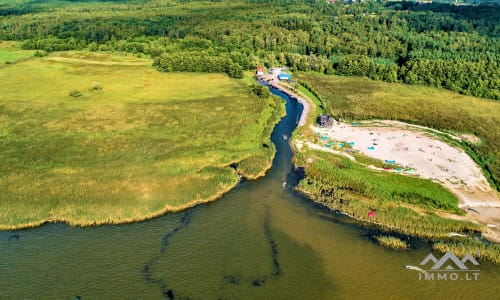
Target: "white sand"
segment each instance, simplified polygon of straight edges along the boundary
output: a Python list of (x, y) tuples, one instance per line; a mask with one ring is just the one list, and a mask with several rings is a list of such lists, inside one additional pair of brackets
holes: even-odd
[[(439, 182), (459, 198), (459, 206), (468, 211), (465, 217), (454, 216), (461, 219), (473, 220), (488, 226), (488, 232), (484, 235), (492, 241), (500, 242), (500, 200), (499, 193), (492, 189), (476, 163), (461, 149), (453, 147), (442, 141), (432, 134), (422, 131), (428, 128), (394, 121), (376, 121), (378, 122), (362, 123), (360, 127), (344, 123), (335, 123), (332, 128), (325, 128), (313, 127), (314, 132), (319, 132), (321, 136), (328, 136), (329, 140), (348, 143), (353, 142), (352, 148), (367, 156), (382, 160), (394, 160), (396, 164), (409, 168), (413, 168), (412, 174)], [(350, 154), (338, 148), (332, 149), (308, 141), (307, 145), (311, 148), (344, 155), (354, 159)], [(368, 149), (373, 146), (373, 150)]]
[[(368, 127), (357, 127), (343, 123), (327, 129), (314, 128), (322, 135), (327, 135), (331, 139), (344, 142), (354, 142), (352, 148), (367, 156), (385, 161), (389, 160), (405, 167), (414, 169), (414, 174), (441, 182), (446, 185), (451, 185), (463, 188), (467, 190), (471, 188), (487, 192), (492, 190), (478, 166), (463, 150), (455, 148), (427, 133), (410, 128), (404, 128), (400, 122), (394, 122), (393, 126), (389, 127), (372, 126)], [(373, 146), (373, 150), (368, 149)]]

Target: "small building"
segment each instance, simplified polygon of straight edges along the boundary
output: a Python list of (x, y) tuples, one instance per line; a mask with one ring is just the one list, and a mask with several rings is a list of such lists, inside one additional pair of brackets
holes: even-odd
[(264, 68), (262, 66), (258, 66), (256, 71), (256, 75), (259, 76), (263, 76), (264, 74)]
[(290, 81), (292, 77), (291, 76), (290, 74), (282, 73), (281, 72), (278, 76), (278, 79), (281, 80), (285, 80)]
[(331, 127), (333, 124), (333, 117), (330, 116), (326, 114), (324, 114), (318, 117), (318, 126), (323, 127)]

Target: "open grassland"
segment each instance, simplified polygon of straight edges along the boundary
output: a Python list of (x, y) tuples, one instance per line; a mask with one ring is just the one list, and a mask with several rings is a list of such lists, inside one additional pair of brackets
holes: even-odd
[(19, 60), (24, 58), (33, 57), (35, 51), (31, 50), (20, 50), (20, 43), (14, 42), (0, 41), (0, 67), (6, 64), (10, 64), (14, 63)]
[(469, 141), (465, 138), (461, 144), (476, 161), (480, 164), (489, 180), (499, 189), (500, 177), (500, 131), (497, 126), (500, 122), (500, 105), (499, 101), (481, 99), (473, 97), (461, 95), (440, 89), (399, 84), (392, 84), (374, 81), (363, 78), (329, 76), (306, 73), (301, 73), (296, 75), (300, 80), (308, 82), (321, 96), (329, 110), (334, 116), (347, 120), (364, 119), (383, 119), (398, 120), (456, 133), (464, 133), (473, 134), (480, 141)]
[[(68, 52), (42, 58), (37, 58), (0, 68), (0, 197), (0, 229), (15, 228), (37, 225), (48, 220), (65, 221), (73, 225), (86, 225), (106, 223), (120, 223), (140, 220), (214, 199), (234, 186), (239, 181), (239, 174), (229, 166), (234, 163), (242, 162), (238, 171), (249, 177), (257, 176), (270, 166), (275, 151), (269, 139), (271, 129), (282, 113), (283, 105), (273, 98), (261, 99), (253, 95), (245, 80), (234, 80), (222, 74), (160, 73), (150, 66), (151, 61), (130, 56), (104, 56), (100, 54)], [(256, 167), (246, 167), (244, 161), (251, 161)], [(80, 96), (69, 96), (70, 91), (78, 91)], [(98, 64), (104, 61), (114, 64)]]

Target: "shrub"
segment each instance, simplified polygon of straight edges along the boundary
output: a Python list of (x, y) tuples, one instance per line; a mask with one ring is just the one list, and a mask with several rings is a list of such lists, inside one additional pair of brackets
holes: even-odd
[(81, 92), (79, 90), (75, 89), (71, 89), (69, 92), (69, 96), (77, 98), (75, 97), (79, 97), (82, 96)]

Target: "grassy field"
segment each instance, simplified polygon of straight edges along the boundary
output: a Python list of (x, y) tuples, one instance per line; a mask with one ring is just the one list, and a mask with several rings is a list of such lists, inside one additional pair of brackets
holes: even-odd
[(17, 42), (4, 41), (0, 41), (0, 67), (6, 64), (10, 64), (15, 62), (21, 59), (26, 58), (33, 57), (36, 51), (30, 50), (20, 50), (20, 44)]
[[(282, 113), (283, 103), (273, 98), (261, 99), (253, 95), (246, 80), (234, 80), (222, 74), (161, 73), (152, 68), (150, 60), (128, 56), (97, 54), (82, 52), (65, 52), (42, 58), (36, 58), (0, 68), (0, 207), (0, 229), (34, 226), (48, 220), (65, 221), (73, 225), (85, 225), (137, 221), (213, 199), (234, 186), (239, 181), (239, 175), (229, 165), (242, 162), (238, 172), (251, 177), (257, 176), (270, 166), (275, 151), (269, 139), (271, 129)], [(253, 168), (246, 167), (244, 161), (252, 161)], [(78, 91), (74, 96), (70, 96), (70, 91)]]
[(500, 131), (497, 126), (500, 122), (500, 105), (499, 101), (481, 99), (473, 97), (461, 95), (441, 89), (400, 84), (392, 84), (374, 81), (363, 78), (332, 76), (305, 73), (301, 73), (296, 76), (301, 80), (308, 82), (322, 96), (330, 112), (335, 116), (346, 120), (361, 119), (383, 119), (398, 120), (456, 133), (463, 133), (472, 134), (481, 140), (477, 142), (463, 142), (462, 144), (482, 167), (490, 181), (499, 189), (500, 177)]

